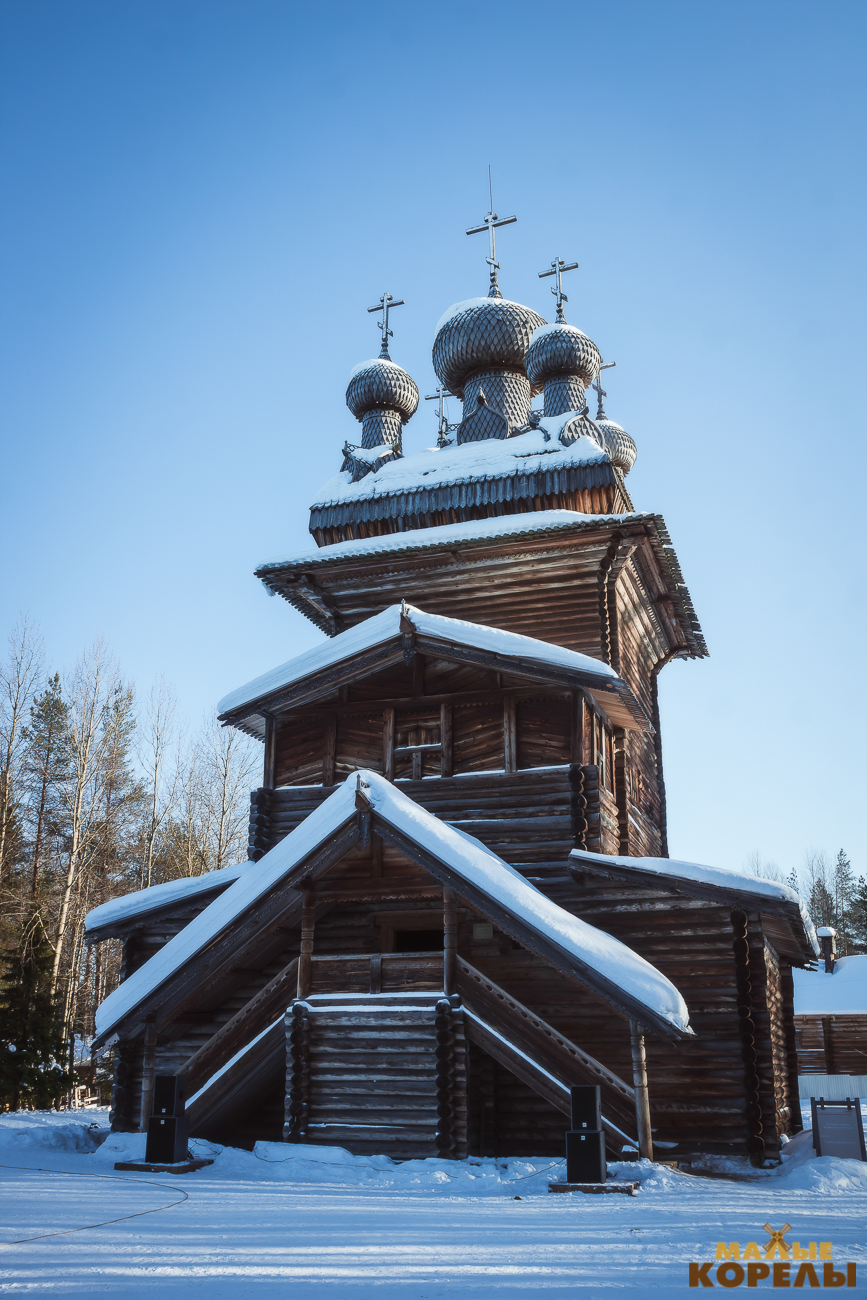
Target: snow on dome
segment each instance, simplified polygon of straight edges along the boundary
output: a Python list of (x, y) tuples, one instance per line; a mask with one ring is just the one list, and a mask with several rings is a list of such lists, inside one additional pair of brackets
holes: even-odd
[(568, 375), (577, 377), (586, 387), (598, 374), (603, 362), (597, 346), (577, 327), (562, 322), (541, 326), (534, 331), (526, 356), (526, 368), (529, 379), (536, 389), (542, 387), (548, 378), (555, 375)]
[(619, 425), (604, 416), (592, 422), (601, 433), (601, 445), (612, 461), (624, 474), (628, 474), (634, 464), (637, 457), (637, 447), (631, 436)]
[(544, 319), (530, 308), (507, 299), (486, 297), (467, 300), (450, 307), (438, 324), (432, 355), (434, 369), (441, 382), (455, 395), (462, 398), (465, 380), (473, 373), (491, 369), (510, 370), (523, 376), (525, 372), (525, 356), (534, 330), (545, 323)]
[(371, 410), (397, 410), (402, 422), (406, 423), (416, 411), (419, 400), (418, 388), (408, 373), (389, 359), (380, 357), (362, 363), (353, 369), (346, 392), (346, 404), (359, 421)]

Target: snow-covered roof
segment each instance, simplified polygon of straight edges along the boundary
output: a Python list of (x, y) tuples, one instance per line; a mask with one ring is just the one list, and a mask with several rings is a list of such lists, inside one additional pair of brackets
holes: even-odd
[(132, 892), (109, 901), (91, 910), (85, 918), (86, 933), (90, 935), (114, 926), (123, 925), (157, 911), (161, 911), (168, 907), (195, 899), (216, 889), (227, 888), (254, 864), (247, 861), (239, 864), (208, 872), (198, 876), (181, 878)]
[(764, 899), (769, 903), (786, 904), (799, 912), (807, 938), (815, 952), (820, 951), (813, 922), (796, 891), (784, 884), (727, 868), (716, 867), (665, 858), (649, 857), (632, 857), (598, 854), (582, 849), (574, 849), (570, 856), (576, 867), (595, 867), (603, 871), (612, 868), (681, 882), (685, 885), (706, 886), (737, 897), (751, 896), (758, 901)]
[(794, 1014), (801, 1015), (833, 1016), (838, 1015), (867, 1015), (867, 955), (853, 955), (837, 959), (833, 972), (794, 969)]
[(355, 816), (354, 790), (345, 782), (291, 832), (255, 864), (255, 869), (246, 872), (106, 998), (96, 1012), (96, 1033), (103, 1038), (147, 997), (155, 991), (187, 962), (199, 953), (259, 899), (265, 895), (327, 838)]
[(223, 716), (342, 662), (400, 637), (402, 620), (408, 620), (419, 635), (497, 655), (503, 659), (503, 668), (508, 668), (508, 660), (520, 660), (591, 677), (601, 686), (615, 687), (619, 693), (626, 693), (627, 688), (613, 668), (601, 661), (550, 643), (500, 629), (427, 613), (413, 606), (395, 604), (314, 648), (269, 671), (226, 695), (218, 704), (218, 714)]
[(435, 817), (378, 774), (363, 770), (353, 774), (257, 864), (256, 870), (247, 872), (115, 990), (96, 1012), (96, 1030), (101, 1041), (124, 1019), (298, 867), (309, 870), (309, 858), (317, 848), (355, 817), (358, 794), (373, 813), (447, 869), (458, 890), (465, 887), (471, 900), (488, 900), (495, 919), (504, 916), (554, 949), (578, 978), (646, 1024), (678, 1034), (688, 1033), (688, 1009), (678, 990), (661, 972), (621, 942), (560, 908), (477, 840)]
[(344, 559), (455, 545), (468, 542), (523, 536), (536, 533), (546, 534), (599, 525), (612, 525), (658, 519), (657, 515), (636, 513), (604, 514), (584, 514), (574, 511), (557, 509), (548, 511), (536, 511), (392, 533), (353, 541), (337, 543), (292, 554), (284, 558), (265, 561), (256, 568), (256, 574), (267, 584), (267, 574), (271, 571), (298, 565), (305, 568)]
[[(323, 485), (311, 506), (313, 511), (332, 504), (360, 501), (438, 487), (520, 475), (525, 476), (541, 471), (557, 471), (592, 465), (610, 465), (609, 457), (590, 437), (583, 436), (564, 446), (544, 425), (548, 423), (559, 432), (566, 417), (552, 417), (537, 429), (505, 439), (492, 439), (441, 448), (433, 447), (388, 463), (354, 484), (348, 471), (338, 473)], [(576, 413), (567, 413), (571, 419)]]

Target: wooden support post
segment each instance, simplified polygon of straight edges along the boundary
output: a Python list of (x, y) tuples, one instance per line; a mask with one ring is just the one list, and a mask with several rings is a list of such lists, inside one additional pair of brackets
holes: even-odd
[(825, 1067), (825, 1073), (831, 1075), (836, 1073), (836, 1067), (833, 1038), (832, 1018), (824, 1016), (821, 1020)]
[(516, 703), (514, 697), (506, 696), (503, 703), (504, 713), (504, 769), (506, 773), (514, 773), (517, 769)]
[(264, 767), (263, 778), (263, 788), (270, 789), (275, 789), (276, 765), (276, 744), (277, 730), (276, 721), (272, 714), (268, 714), (265, 719)]
[(394, 758), (395, 732), (395, 711), (392, 706), (383, 710), (383, 771), (387, 780), (394, 781), (394, 769), (395, 765)]
[(634, 1021), (630, 1021), (630, 1029), (637, 1127), (640, 1157), (653, 1161), (653, 1147), (651, 1129), (644, 1036), (640, 1025)]
[(444, 956), (443, 987), (446, 995), (451, 995), (456, 991), (457, 949), (457, 939), (456, 926), (457, 922), (453, 891), (447, 886), (443, 886), (444, 918)]
[(423, 756), (421, 752), (415, 751), (412, 755), (412, 780), (421, 780), (423, 776)]
[(298, 969), (297, 998), (304, 999), (309, 996), (312, 986), (312, 964), (315, 904), (315, 890), (309, 885), (304, 888), (300, 952)]
[(329, 787), (335, 785), (336, 753), (337, 727), (337, 715), (331, 715), (326, 719), (323, 764), (323, 773), (322, 782), (324, 787)]
[(441, 777), (451, 777), (453, 773), (453, 735), (452, 726), (453, 714), (451, 704), (444, 703), (440, 707)]
[(583, 764), (583, 697), (579, 691), (571, 692), (570, 701), (570, 763), (575, 764)]
[(152, 1112), (156, 1067), (156, 1050), (157, 1034), (155, 1020), (155, 1015), (149, 1015), (146, 1020), (144, 1031), (144, 1045), (142, 1069), (142, 1087), (141, 1100), (140, 1131), (147, 1132), (148, 1122)]

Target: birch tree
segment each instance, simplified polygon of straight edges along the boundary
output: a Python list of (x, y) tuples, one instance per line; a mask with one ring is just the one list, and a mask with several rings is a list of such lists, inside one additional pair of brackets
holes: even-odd
[(69, 757), (69, 775), (65, 783), (64, 794), (68, 823), (65, 879), (62, 886), (53, 943), (54, 953), (51, 981), (52, 997), (56, 994), (60, 964), (73, 895), (82, 867), (100, 829), (105, 787), (110, 778), (110, 765), (106, 762), (115, 739), (111, 721), (121, 687), (117, 666), (109, 656), (104, 643), (97, 640), (78, 662), (72, 676), (68, 699)]

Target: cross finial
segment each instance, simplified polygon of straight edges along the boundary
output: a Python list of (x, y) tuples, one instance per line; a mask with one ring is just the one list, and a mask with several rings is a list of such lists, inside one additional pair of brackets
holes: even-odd
[(500, 268), (496, 258), (495, 228), (517, 222), (516, 216), (499, 219), (493, 209), (492, 192), (491, 169), (489, 164), (489, 189), (490, 209), (481, 225), (467, 229), (467, 235), (488, 231), (490, 250), (489, 255), (486, 260), (490, 268), (490, 274), (489, 297), (501, 299), (502, 295), (498, 285), (497, 272)]
[(591, 386), (597, 394), (598, 403), (597, 408), (596, 420), (604, 419), (606, 415), (604, 407), (603, 398), (609, 394), (601, 386), (601, 371), (616, 366), (616, 362), (604, 363), (600, 366), (600, 370), (595, 382)]
[(395, 307), (405, 304), (404, 300), (396, 300), (386, 291), (381, 297), (379, 303), (367, 309), (369, 313), (382, 312), (382, 320), (377, 323), (382, 333), (381, 358), (390, 360), (388, 349), (388, 339), (393, 336), (393, 332), (389, 328), (389, 311)]
[(444, 386), (440, 386), (435, 390), (434, 394), (427, 395), (425, 400), (437, 400), (439, 404), (438, 416), (439, 420), (438, 441), (438, 447), (443, 447), (447, 443), (448, 423), (445, 411), (445, 399), (454, 395)]
[(540, 279), (552, 276), (556, 276), (556, 283), (550, 291), (556, 296), (557, 314), (556, 319), (557, 323), (565, 323), (565, 318), (563, 310), (563, 303), (568, 301), (567, 295), (563, 292), (561, 278), (563, 273), (578, 268), (579, 264), (575, 262), (567, 265), (559, 256), (552, 261), (550, 269), (538, 274)]

